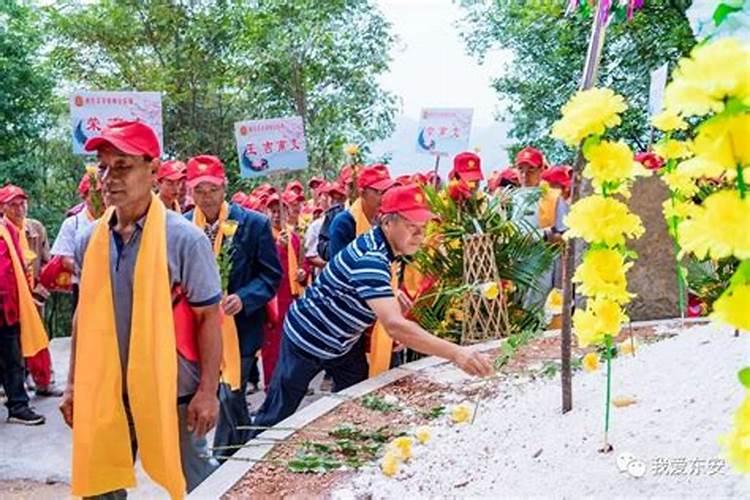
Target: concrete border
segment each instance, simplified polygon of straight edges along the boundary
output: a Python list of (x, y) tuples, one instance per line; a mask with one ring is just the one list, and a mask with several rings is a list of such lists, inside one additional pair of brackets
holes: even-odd
[[(427, 357), (390, 370), (374, 378), (366, 380), (338, 393), (341, 397), (326, 396), (312, 403), (278, 424), (277, 427), (299, 429), (321, 417), (350, 399), (363, 396), (423, 370), (449, 362), (441, 358)], [(256, 461), (261, 460), (278, 443), (271, 443), (267, 445), (240, 449), (234, 456), (248, 461), (228, 460), (189, 495), (188, 499), (197, 500), (218, 498), (226, 493), (255, 465)], [(679, 326), (681, 319), (673, 319), (632, 322), (632, 327), (642, 327), (662, 325), (670, 325)], [(282, 441), (292, 435), (297, 431), (270, 429), (258, 436)], [(482, 350), (498, 348), (505, 339), (499, 339), (477, 344), (476, 348)], [(710, 322), (705, 318), (685, 318), (685, 325), (692, 325)], [(543, 331), (542, 336), (553, 337), (559, 334), (560, 329)]]

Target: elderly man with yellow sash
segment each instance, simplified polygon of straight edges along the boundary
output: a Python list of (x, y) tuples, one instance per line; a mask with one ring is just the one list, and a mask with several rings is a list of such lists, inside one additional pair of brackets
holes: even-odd
[[(141, 121), (119, 121), (103, 129), (100, 136), (88, 139), (84, 149), (97, 152), (104, 196), (110, 206), (101, 218), (76, 242), (75, 261), (80, 273), (80, 296), (74, 324), (68, 385), (60, 410), (73, 433), (72, 492), (75, 496), (121, 498), (135, 485), (134, 458), (138, 452), (145, 472), (175, 500), (194, 488), (219, 465), (207, 456), (206, 433), (214, 426), (219, 409), (217, 394), (222, 350), (220, 303), (222, 299), (220, 278), (212, 248), (204, 233), (176, 212), (167, 209), (151, 191), (159, 167), (160, 145), (155, 132)], [(187, 326), (178, 311), (187, 308), (192, 319)]]
[(0, 219), (0, 379), (6, 394), (6, 406), (8, 410), (8, 422), (29, 425), (42, 425), (46, 419), (32, 410), (29, 405), (29, 399), (24, 386), (25, 370), (23, 357), (31, 357), (46, 349), (48, 344), (47, 335), (31, 294), (18, 233), (12, 225)]
[(158, 196), (167, 208), (176, 212), (182, 213), (181, 199), (181, 195), (185, 193), (186, 166), (183, 162), (176, 160), (170, 160), (162, 163), (157, 173)]
[(281, 277), (281, 267), (276, 253), (270, 220), (262, 214), (244, 209), (237, 204), (225, 202), (227, 181), (223, 163), (216, 156), (202, 155), (189, 159), (187, 166), (187, 183), (192, 190), (196, 208), (184, 215), (204, 232), (211, 242), (217, 260), (227, 260), (222, 262), (224, 283), (222, 336), (223, 340), (222, 375), (223, 383), (220, 392), (221, 409), (214, 439), (214, 453), (217, 457), (232, 455), (249, 437), (248, 431), (237, 429), (250, 423), (245, 391), (256, 356), (263, 342), (263, 324), (266, 319), (265, 305), (275, 296)]
[(293, 304), (285, 320), (280, 357), (265, 402), (253, 421), (258, 428), (273, 426), (296, 411), (312, 379), (324, 369), (333, 377), (335, 391), (339, 391), (367, 378), (367, 370), (362, 368), (364, 353), (356, 348), (366, 331), (378, 320), (391, 338), (416, 351), (450, 360), (470, 375), (486, 376), (492, 373), (492, 366), (488, 357), (466, 346), (460, 346), (431, 335), (416, 323), (405, 318), (392, 286), (391, 265), (398, 256), (414, 254), (423, 244), (426, 223), (433, 217), (421, 188), (413, 184), (388, 190), (382, 198), (380, 223), (358, 237), (335, 256), (305, 294)]

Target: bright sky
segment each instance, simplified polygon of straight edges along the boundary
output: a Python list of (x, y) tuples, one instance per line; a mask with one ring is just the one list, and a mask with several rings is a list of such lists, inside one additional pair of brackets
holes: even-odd
[(394, 53), (390, 73), (383, 77), (382, 84), (403, 98), (403, 114), (416, 120), (422, 107), (474, 107), (474, 125), (486, 126), (492, 123), (498, 99), (490, 87), (491, 78), (499, 73), (502, 66), (503, 54), (495, 53), (481, 66), (466, 51), (458, 30), (454, 25), (463, 15), (461, 7), (451, 0), (376, 0), (382, 11), (393, 26), (393, 30), (400, 40)]

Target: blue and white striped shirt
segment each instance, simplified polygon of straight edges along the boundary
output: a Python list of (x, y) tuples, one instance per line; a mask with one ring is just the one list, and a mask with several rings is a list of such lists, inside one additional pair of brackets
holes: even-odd
[(356, 239), (335, 256), (317, 279), (289, 309), (284, 324), (284, 333), (297, 347), (321, 359), (334, 359), (349, 352), (365, 331), (375, 323), (376, 317), (366, 300), (395, 296), (391, 284), (391, 263), (394, 257), (381, 229), (377, 227)]

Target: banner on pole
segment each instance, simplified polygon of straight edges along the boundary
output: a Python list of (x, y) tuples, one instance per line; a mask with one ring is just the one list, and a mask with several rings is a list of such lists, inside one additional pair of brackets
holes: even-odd
[(668, 63), (666, 63), (655, 70), (651, 72), (649, 99), (649, 113), (651, 117), (661, 112), (663, 105), (664, 94), (666, 86), (668, 74)]
[(237, 150), (242, 177), (257, 177), (274, 173), (305, 169), (308, 165), (308, 161), (303, 121), (301, 117), (289, 117), (263, 120), (250, 120), (235, 123), (235, 133)]
[(70, 97), (73, 153), (80, 155), (89, 155), (93, 153), (84, 151), (83, 146), (88, 138), (100, 135), (102, 128), (115, 121), (126, 120), (139, 120), (145, 122), (155, 130), (161, 146), (163, 146), (163, 134), (161, 92), (97, 91), (75, 91)]
[(468, 149), (468, 145), (473, 114), (473, 108), (428, 108), (421, 111), (417, 140), (417, 152), (426, 154), (442, 156), (453, 155)]

